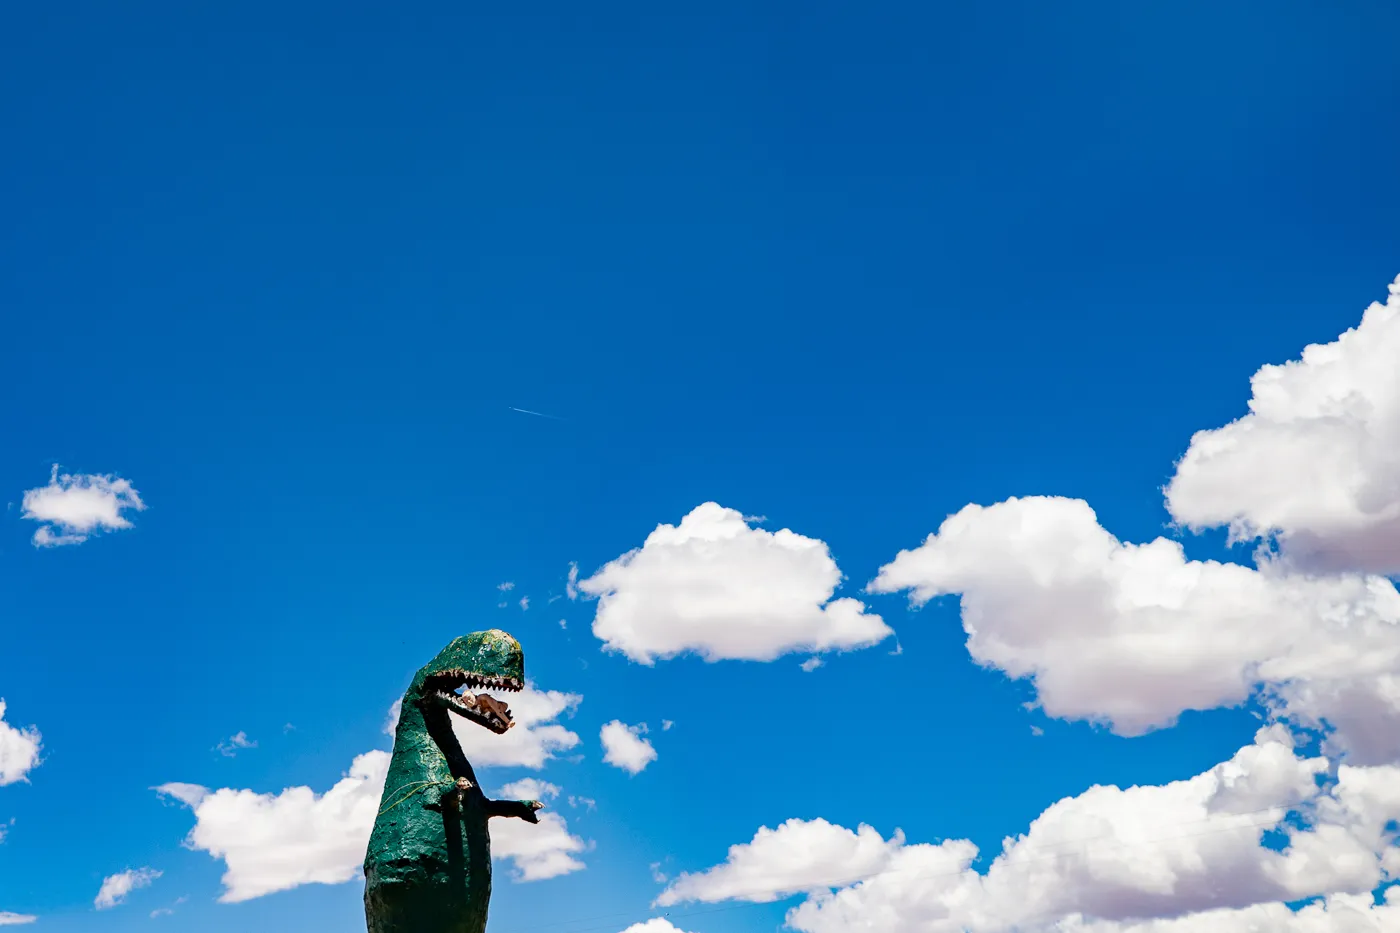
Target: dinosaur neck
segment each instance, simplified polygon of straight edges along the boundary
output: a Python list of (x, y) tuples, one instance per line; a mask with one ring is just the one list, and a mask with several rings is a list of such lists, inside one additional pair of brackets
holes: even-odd
[(430, 707), (423, 711), (427, 733), (446, 759), (449, 767), (454, 778), (466, 777), (475, 785), (477, 780), (471, 765), (464, 753), (451, 726), (450, 713), (446, 710), (439, 707)]
[[(422, 761), (428, 771), (438, 771), (444, 761), (453, 778), (467, 778), (476, 786), (477, 780), (471, 765), (461, 747), (452, 728), (449, 711), (432, 704), (423, 704), (419, 702), (420, 691), (415, 684), (405, 695), (401, 705), (399, 722), (396, 730), (395, 749), (414, 750), (411, 757)], [(433, 749), (440, 753), (440, 757), (432, 754)], [(435, 761), (439, 767), (432, 767)]]

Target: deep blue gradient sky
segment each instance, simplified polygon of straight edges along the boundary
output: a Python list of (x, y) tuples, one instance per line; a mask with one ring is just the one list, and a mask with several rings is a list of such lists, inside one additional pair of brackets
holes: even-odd
[[(1130, 740), (1023, 709), (1031, 690), (968, 660), (954, 601), (908, 612), (902, 597), (866, 597), (900, 642), (832, 658), (825, 667), (677, 659), (650, 669), (598, 650), (590, 602), (555, 602), (571, 560), (586, 575), (709, 499), (827, 542), (854, 596), (900, 548), (912, 547), (963, 504), (1039, 493), (1087, 498), (1113, 533), (1137, 542), (1169, 531), (1160, 491), (1194, 432), (1242, 415), (1252, 372), (1350, 328), (1400, 269), (1400, 61), (1393, 53), (1400, 8), (1384, 0), (1285, 3), (640, 4), (389, 7), (377, 4), (21, 4), (0, 26), (0, 437), (0, 489), (11, 506), (0, 532), (0, 689), (11, 723), (39, 725), (47, 752), (28, 782), (0, 788), (0, 820), (17, 819), (0, 849), (0, 908), (38, 914), (44, 931), (357, 929), (360, 884), (303, 887), (236, 905), (216, 904), (221, 863), (180, 846), (192, 820), (149, 790), (168, 780), (273, 792), (298, 783), (324, 791), (369, 747), (412, 672), (455, 634), (498, 624), (520, 636), (540, 685), (579, 693), (580, 762), (553, 762), (542, 776), (600, 805), (564, 815), (594, 846), (585, 872), (526, 886), (500, 881), (493, 930), (615, 931), (649, 915), (653, 861), (670, 871), (708, 867), (761, 825), (817, 816), (924, 839), (967, 837), (992, 851), (1055, 800), (1097, 783), (1156, 783), (1197, 774), (1247, 742), (1257, 723), (1243, 710), (1186, 715), (1180, 727)], [(149, 506), (132, 529), (68, 548), (34, 549), (18, 502), (52, 467), (128, 477)], [(635, 778), (599, 763), (598, 727), (614, 718), (678, 725), (653, 737), (660, 759)], [(92, 911), (102, 877), (140, 864), (166, 873), (119, 910)], [(771, 930), (784, 904), (688, 918), (700, 933)], [(1194, 558), (1226, 556), (1222, 535), (1183, 536)], [(241, 729), (260, 744), (232, 759), (211, 749)], [(500, 581), (534, 604), (497, 609)], [(185, 895), (175, 916), (147, 916)]]

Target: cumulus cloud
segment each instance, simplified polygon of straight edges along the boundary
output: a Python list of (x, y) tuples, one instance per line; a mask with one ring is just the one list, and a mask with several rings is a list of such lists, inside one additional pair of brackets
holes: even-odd
[(577, 590), (600, 600), (592, 630), (608, 650), (617, 651), (644, 665), (692, 651), (711, 662), (723, 659), (771, 660), (793, 651), (816, 652), (856, 649), (876, 644), (893, 633), (878, 615), (866, 613), (864, 604), (850, 597), (832, 598), (843, 577), (824, 542), (783, 529), (775, 533), (751, 527), (740, 512), (709, 502), (696, 507), (678, 525), (660, 524), (641, 546), (610, 562), (591, 577), (577, 582)]
[[(1051, 805), (1022, 835), (1009, 839), (984, 873), (971, 868), (978, 848), (966, 839), (907, 845), (898, 833), (887, 841), (867, 826), (855, 832), (820, 821), (790, 821), (777, 830), (761, 830), (753, 842), (731, 848), (727, 861), (703, 873), (682, 875), (663, 893), (659, 903), (730, 900), (765, 901), (800, 891), (810, 893), (787, 917), (789, 926), (807, 933), (852, 933), (877, 929), (889, 933), (997, 933), (1063, 930), (1157, 932), (1147, 921), (1189, 919), (1161, 931), (1256, 929), (1208, 924), (1256, 905), (1268, 915), (1286, 903), (1320, 895), (1364, 895), (1400, 870), (1394, 822), (1400, 815), (1400, 767), (1341, 767), (1333, 780), (1318, 780), (1329, 768), (1325, 759), (1299, 757), (1285, 728), (1266, 727), (1231, 759), (1191, 779), (1153, 786), (1099, 786)], [(1263, 844), (1265, 831), (1282, 833), (1282, 849)], [(1316, 909), (1323, 916), (1335, 908), (1330, 904)], [(1303, 825), (1285, 819), (1300, 813)]]
[(687, 933), (663, 918), (653, 918), (646, 921), (634, 924), (625, 929), (620, 933)]
[(775, 829), (761, 827), (750, 842), (731, 846), (726, 861), (706, 871), (680, 874), (657, 899), (658, 906), (669, 906), (686, 901), (743, 900), (753, 902), (769, 902), (794, 893), (808, 892), (856, 881), (884, 870), (904, 845), (903, 836), (898, 832), (887, 841), (873, 828), (862, 824), (855, 832), (820, 819), (806, 821), (792, 818)]
[(21, 728), (10, 725), (4, 721), (6, 706), (4, 699), (0, 698), (0, 786), (11, 784), (24, 780), (29, 772), (39, 765), (43, 739), (37, 729), (32, 726)]
[(350, 881), (359, 870), (378, 808), (391, 755), (377, 750), (355, 757), (348, 774), (322, 795), (305, 786), (288, 788), (276, 794), (226, 788), (212, 791), (191, 784), (164, 784), (156, 790), (192, 806), (196, 822), (186, 844), (225, 862), (221, 902), (237, 902), (311, 883), (334, 884)]
[(124, 902), (126, 898), (132, 891), (149, 886), (155, 880), (161, 876), (162, 872), (149, 868), (130, 869), (107, 877), (103, 880), (94, 902), (95, 907), (100, 910), (112, 908)]
[(1310, 726), (1335, 728), (1328, 747), (1365, 764), (1400, 760), (1400, 594), (1386, 578), (1349, 575), (1313, 577), (1210, 561), (1187, 561), (1180, 543), (1162, 537), (1142, 545), (1121, 542), (1100, 526), (1092, 509), (1081, 500), (1031, 496), (985, 507), (970, 505), (950, 517), (917, 548), (901, 552), (869, 585), (873, 592), (908, 591), (915, 605), (948, 593), (959, 593), (968, 650), (977, 662), (1034, 682), (1039, 703), (1050, 716), (1108, 723), (1120, 735), (1134, 735), (1171, 724), (1179, 713), (1242, 703), (1260, 689), (1279, 714)]
[(1366, 308), (1360, 324), (1330, 343), (1307, 346), (1298, 360), (1262, 367), (1253, 377), (1249, 413), (1224, 427), (1195, 433), (1166, 490), (1167, 507), (1176, 520), (1193, 529), (1227, 526), (1235, 540), (1275, 536), (1283, 559), (1300, 568), (1327, 571), (1355, 570), (1400, 575), (1400, 363), (1400, 276), (1389, 286), (1389, 299)]
[(110, 475), (84, 474), (60, 474), (55, 464), (48, 485), (25, 491), (22, 501), (22, 517), (42, 524), (32, 537), (35, 546), (46, 547), (81, 543), (100, 530), (118, 530), (131, 527), (131, 523), (124, 513), (144, 510), (146, 506), (129, 481)]
[(36, 915), (21, 914), (16, 912), (0, 911), (0, 926), (11, 925), (20, 925), (32, 923), (38, 919)]
[(1247, 908), (1204, 911), (1179, 918), (1132, 923), (1087, 921), (1077, 918), (1068, 919), (1055, 927), (1055, 933), (1376, 933), (1400, 929), (1400, 888), (1389, 888), (1380, 904), (1376, 904), (1372, 895), (1334, 895), (1309, 904), (1296, 912), (1283, 903), (1257, 904)]
[(634, 774), (641, 772), (649, 763), (657, 759), (658, 753), (648, 740), (641, 737), (647, 730), (645, 723), (631, 727), (618, 720), (614, 720), (602, 726), (600, 738), (605, 751), (604, 762)]
[[(582, 870), (587, 866), (575, 856), (588, 847), (583, 840), (569, 833), (566, 821), (556, 812), (545, 810), (538, 813), (539, 822), (535, 824), (512, 818), (498, 818), (491, 821), (490, 830), (493, 859), (510, 859), (514, 864), (513, 879), (520, 882), (543, 880)], [(544, 801), (556, 799), (561, 791), (558, 787), (549, 783), (528, 778), (504, 786), (499, 796), (503, 799), (530, 799)]]
[(500, 792), (501, 799), (515, 799), (543, 801), (553, 800), (560, 795), (560, 788), (552, 783), (535, 778), (523, 778), (503, 786)]

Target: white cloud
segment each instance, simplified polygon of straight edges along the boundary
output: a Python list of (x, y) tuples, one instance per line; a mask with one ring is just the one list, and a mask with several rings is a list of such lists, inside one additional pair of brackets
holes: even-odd
[(226, 757), (233, 757), (241, 750), (257, 747), (257, 742), (249, 739), (245, 731), (240, 731), (228, 739), (219, 743), (217, 750)]
[(1400, 929), (1400, 888), (1389, 888), (1381, 904), (1374, 904), (1372, 895), (1335, 895), (1310, 904), (1295, 912), (1283, 903), (1257, 904), (1246, 908), (1205, 911), (1178, 918), (1132, 923), (1068, 920), (1055, 927), (1056, 933), (1378, 933)]
[(528, 682), (526, 688), (520, 692), (494, 694), (509, 705), (515, 725), (503, 735), (496, 735), (459, 717), (453, 717), (453, 729), (465, 754), (477, 766), (514, 766), (538, 769), (557, 754), (575, 747), (581, 742), (578, 735), (555, 721), (562, 715), (572, 713), (582, 700), (582, 696), (558, 691), (541, 691)]
[(497, 589), (502, 592), (507, 592), (513, 589), (515, 585), (512, 581), (501, 582), (497, 587)]
[(545, 801), (557, 798), (561, 792), (559, 787), (549, 782), (534, 778), (523, 778), (502, 786), (499, 795), (501, 799), (515, 799)]
[(701, 873), (681, 873), (657, 899), (657, 906), (669, 906), (686, 901), (714, 902), (724, 900), (767, 902), (795, 893), (813, 891), (865, 878), (884, 870), (903, 846), (903, 836), (897, 832), (887, 841), (874, 828), (862, 824), (855, 832), (822, 819), (807, 821), (791, 819), (774, 829), (761, 827), (750, 842), (731, 846), (725, 862)]
[(663, 918), (653, 918), (646, 921), (634, 924), (625, 929), (620, 933), (687, 933)]
[(36, 915), (31, 915), (5, 911), (0, 911), (0, 926), (13, 925), (20, 925), (32, 923), (38, 919)]
[[(1003, 933), (1060, 930), (1157, 932), (1159, 928), (1131, 926), (1146, 920), (1195, 917), (1183, 926), (1160, 926), (1161, 932), (1267, 929), (1213, 925), (1208, 911), (1235, 911), (1258, 904), (1266, 917), (1280, 905), (1321, 894), (1365, 894), (1400, 867), (1391, 821), (1400, 816), (1400, 767), (1341, 768), (1334, 782), (1317, 783), (1328, 767), (1325, 758), (1297, 758), (1286, 729), (1272, 725), (1228, 761), (1190, 779), (1158, 786), (1096, 787), (1050, 806), (1022, 835), (1008, 839), (985, 873), (970, 869), (978, 849), (966, 840), (906, 845), (898, 832), (888, 841), (867, 826), (854, 833), (822, 821), (789, 821), (777, 830), (761, 830), (753, 842), (731, 848), (728, 860), (706, 872), (683, 875), (664, 891), (658, 903), (731, 900), (766, 901), (792, 893), (811, 892), (788, 916), (789, 925), (806, 933)], [(1283, 832), (1287, 843), (1280, 851), (1261, 843), (1270, 829)], [(1291, 809), (1304, 813), (1310, 824), (1302, 830), (1283, 822)]]
[(852, 598), (831, 599), (842, 577), (825, 543), (784, 529), (775, 533), (750, 527), (739, 512), (711, 502), (698, 506), (677, 525), (661, 524), (646, 539), (643, 546), (619, 557), (576, 586), (581, 592), (600, 599), (592, 631), (609, 648), (643, 664), (693, 651), (710, 661), (725, 659), (772, 660), (788, 652), (846, 650), (874, 645), (893, 633), (878, 615), (866, 613), (864, 604)]
[(601, 727), (600, 738), (605, 751), (604, 762), (635, 775), (640, 772), (651, 762), (657, 759), (658, 754), (649, 741), (641, 737), (646, 731), (646, 725), (629, 726), (618, 720), (614, 720)]
[(668, 731), (674, 726), (674, 722), (667, 719), (662, 719), (662, 731)]
[(579, 594), (578, 585), (578, 578), (579, 572), (577, 562), (570, 562), (569, 569), (566, 580), (566, 594), (569, 600), (577, 600)]
[(1307, 346), (1299, 359), (1280, 365), (1265, 365), (1253, 377), (1249, 413), (1225, 427), (1195, 433), (1165, 493), (1172, 517), (1192, 528), (1228, 526), (1235, 540), (1276, 535), (1283, 557), (1296, 566), (1323, 571), (1354, 570), (1400, 575), (1400, 363), (1400, 277), (1396, 277), (1385, 304), (1373, 303), (1364, 313), (1361, 323), (1330, 344)]
[(186, 844), (225, 862), (223, 902), (237, 902), (311, 883), (336, 884), (351, 880), (359, 870), (377, 811), (390, 758), (387, 752), (375, 750), (356, 757), (347, 775), (322, 795), (305, 786), (288, 788), (276, 794), (224, 788), (210, 792), (190, 784), (165, 784), (157, 790), (192, 806), (196, 821)]
[(530, 599), (527, 595), (519, 600), (519, 604), (523, 612), (524, 611), (528, 611), (530, 603)]
[(126, 898), (132, 891), (146, 887), (162, 875), (161, 871), (148, 868), (130, 869), (104, 878), (94, 902), (95, 907), (100, 910), (112, 908), (124, 902)]
[(211, 792), (203, 786), (190, 783), (178, 782), (170, 782), (154, 788), (160, 794), (172, 798), (190, 808), (197, 808), (200, 802)]
[(40, 754), (42, 750), (42, 737), (34, 726), (19, 728), (4, 722), (4, 716), (7, 708), (4, 699), (0, 697), (0, 787), (25, 780), (28, 773), (40, 764)]
[(824, 662), (822, 658), (814, 656), (803, 661), (800, 665), (801, 670), (809, 673), (822, 666)]
[(32, 539), (35, 546), (42, 547), (82, 543), (97, 530), (117, 530), (132, 527), (124, 512), (145, 510), (146, 506), (129, 481), (109, 475), (86, 474), (72, 475), (59, 473), (55, 464), (48, 485), (25, 491), (22, 501), (22, 517), (42, 523)]
[[(586, 867), (575, 855), (588, 847), (583, 840), (570, 834), (565, 820), (551, 809), (538, 812), (539, 823), (533, 824), (514, 818), (497, 818), (492, 820), (490, 826), (493, 859), (510, 859), (514, 864), (514, 880), (522, 882), (543, 880), (582, 870)], [(527, 777), (501, 788), (500, 799), (518, 799), (551, 800), (559, 796), (558, 786)]]
[(1277, 712), (1310, 726), (1328, 723), (1336, 728), (1328, 749), (1350, 753), (1358, 763), (1400, 761), (1400, 593), (1384, 578), (1359, 576), (1303, 577), (1263, 568), (1187, 560), (1179, 543), (1161, 537), (1143, 546), (1120, 542), (1100, 526), (1093, 511), (1081, 500), (1032, 496), (984, 507), (971, 505), (950, 517), (918, 548), (900, 553), (869, 586), (875, 593), (908, 590), (915, 605), (947, 593), (959, 593), (968, 650), (979, 663), (1034, 682), (1041, 707), (1052, 716), (1109, 723), (1118, 734), (1133, 735), (1171, 724), (1180, 712), (1242, 703), (1261, 685)]

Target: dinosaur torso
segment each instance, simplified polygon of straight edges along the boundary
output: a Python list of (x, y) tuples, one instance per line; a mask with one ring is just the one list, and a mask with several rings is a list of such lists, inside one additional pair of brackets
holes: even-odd
[[(394, 752), (364, 866), (366, 882), (365, 902), (369, 933), (485, 933), (491, 888), (490, 836), (484, 798), (472, 777), (456, 774), (431, 734), (415, 698), (405, 697), (396, 733)], [(467, 777), (473, 786), (464, 792), (455, 787), (457, 777)], [(455, 746), (444, 711), (441, 726)]]

